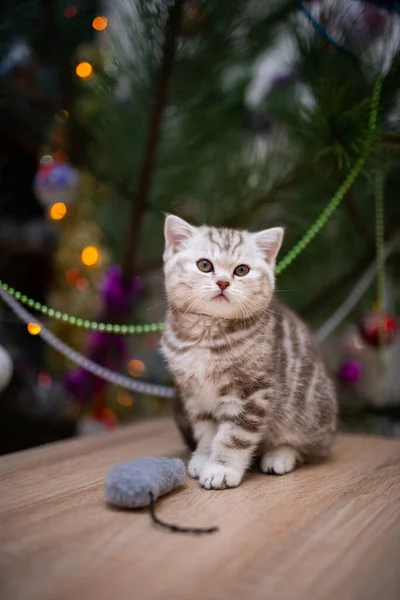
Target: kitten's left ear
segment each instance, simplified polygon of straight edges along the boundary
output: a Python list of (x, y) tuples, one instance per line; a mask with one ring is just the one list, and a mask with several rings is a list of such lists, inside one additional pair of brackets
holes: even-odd
[(253, 238), (257, 245), (263, 252), (265, 256), (265, 260), (269, 263), (275, 265), (276, 258), (282, 243), (284, 232), (283, 228), (279, 227), (275, 227), (253, 234)]
[(165, 240), (167, 248), (171, 248), (174, 253), (186, 245), (185, 244), (195, 233), (195, 228), (182, 219), (174, 215), (166, 215), (164, 230)]

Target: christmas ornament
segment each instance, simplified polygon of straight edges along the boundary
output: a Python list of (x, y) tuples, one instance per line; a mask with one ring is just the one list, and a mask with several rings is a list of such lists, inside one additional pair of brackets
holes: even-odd
[(101, 284), (102, 297), (105, 309), (110, 312), (120, 314), (128, 313), (132, 308), (134, 300), (138, 298), (143, 286), (141, 279), (137, 276), (132, 278), (126, 285), (122, 280), (120, 266), (112, 265), (108, 270)]
[(362, 320), (359, 327), (360, 333), (364, 340), (373, 346), (378, 346), (381, 344), (387, 344), (394, 340), (397, 330), (397, 323), (394, 316), (387, 314), (380, 315), (378, 312), (372, 312)]
[(3, 56), (0, 62), (0, 76), (6, 76), (15, 69), (28, 67), (33, 57), (32, 48), (23, 41), (18, 41), (13, 43), (7, 52)]
[(360, 363), (356, 360), (347, 360), (343, 362), (339, 369), (338, 376), (344, 383), (349, 384), (353, 384), (359, 381), (361, 377), (362, 373), (362, 367)]
[(79, 178), (77, 170), (67, 163), (59, 163), (42, 165), (37, 172), (34, 183), (34, 190), (37, 198), (44, 207), (49, 207), (56, 203), (62, 203), (66, 206), (70, 205), (74, 200), (79, 184)]
[(104, 406), (100, 406), (95, 408), (93, 412), (93, 416), (98, 422), (103, 424), (107, 429), (112, 429), (116, 427), (117, 423), (117, 419), (115, 413), (111, 410)]
[[(126, 318), (132, 309), (134, 301), (138, 299), (143, 284), (139, 277), (133, 277), (126, 285), (122, 280), (120, 267), (114, 265), (109, 268), (100, 285), (102, 301), (102, 307), (98, 317), (103, 319), (105, 314), (113, 314)], [(88, 339), (87, 351), (89, 356), (104, 367), (113, 369), (127, 361), (127, 343), (125, 337), (99, 331), (92, 331)], [(69, 373), (66, 378), (65, 383), (66, 390), (76, 399), (78, 404), (83, 405), (92, 402), (93, 398), (104, 393), (106, 386), (105, 382), (82, 369), (78, 369)], [(108, 417), (102, 413), (95, 416), (100, 422), (105, 419), (110, 426), (111, 421), (107, 421)]]
[(92, 375), (86, 370), (82, 368), (81, 369), (77, 369), (68, 373), (65, 380), (65, 387), (68, 393), (73, 396), (78, 403), (83, 405), (90, 402), (92, 388), (91, 383)]
[(13, 363), (9, 353), (3, 346), (0, 346), (0, 393), (7, 387), (11, 380), (13, 372)]

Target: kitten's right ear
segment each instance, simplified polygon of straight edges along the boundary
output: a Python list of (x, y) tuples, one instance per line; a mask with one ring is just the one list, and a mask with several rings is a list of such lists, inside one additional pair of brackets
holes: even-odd
[(186, 241), (194, 235), (195, 228), (181, 218), (173, 215), (167, 215), (165, 221), (164, 231), (166, 247), (172, 249), (173, 253), (175, 253), (185, 245)]

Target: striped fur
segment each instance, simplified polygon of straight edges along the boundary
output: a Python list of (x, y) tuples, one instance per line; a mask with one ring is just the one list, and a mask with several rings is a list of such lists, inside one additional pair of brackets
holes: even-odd
[[(205, 227), (195, 228), (174, 216), (168, 216), (165, 229), (166, 245), (164, 256), (166, 288), (169, 306), (162, 345), (163, 351), (175, 380), (178, 391), (175, 414), (179, 426), (188, 444), (194, 451), (188, 467), (190, 476), (198, 477), (202, 486), (208, 489), (238, 486), (254, 455), (259, 456), (262, 471), (280, 474), (291, 471), (301, 462), (326, 457), (336, 428), (337, 406), (335, 392), (309, 330), (295, 314), (274, 299), (274, 268), (283, 233), (277, 228), (256, 234), (240, 231)], [(201, 272), (196, 263), (201, 259), (210, 260), (214, 268), (211, 272)], [(242, 278), (233, 273), (239, 264), (247, 265), (251, 270)], [(215, 298), (222, 292), (217, 282), (222, 280), (230, 284), (224, 291), (225, 299)]]

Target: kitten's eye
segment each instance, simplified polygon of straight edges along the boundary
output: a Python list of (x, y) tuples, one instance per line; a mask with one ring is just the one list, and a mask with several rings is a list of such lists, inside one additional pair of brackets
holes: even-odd
[(247, 265), (240, 265), (236, 267), (234, 271), (234, 274), (241, 277), (246, 275), (249, 273), (250, 269)]
[(214, 268), (211, 262), (207, 259), (200, 259), (197, 263), (198, 268), (203, 272), (207, 273), (212, 271), (215, 269)]

